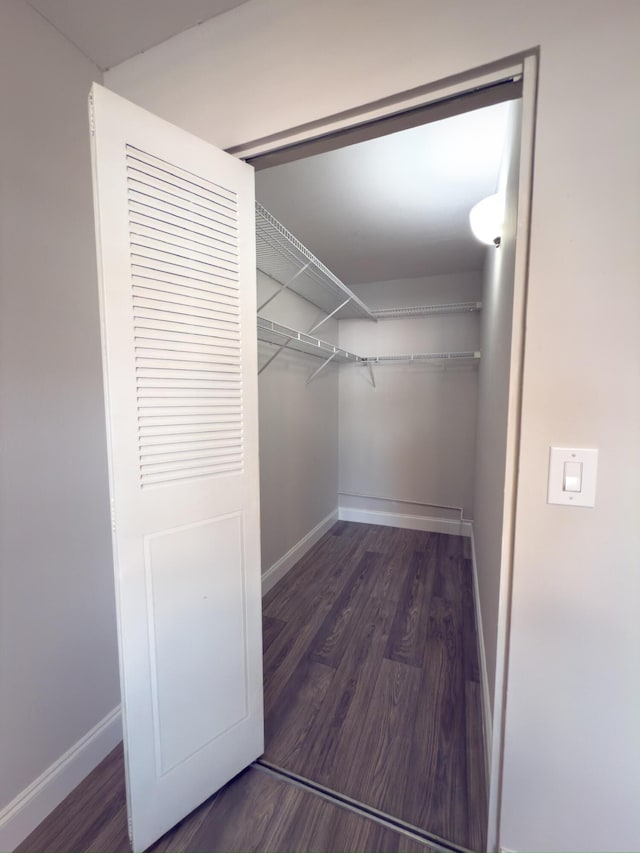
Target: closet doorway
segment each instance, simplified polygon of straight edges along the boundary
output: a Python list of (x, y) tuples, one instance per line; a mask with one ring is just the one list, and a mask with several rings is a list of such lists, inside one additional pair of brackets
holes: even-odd
[[(489, 104), (472, 111), (468, 98), (439, 101), (437, 107), (409, 119), (409, 129), (366, 129), (367, 140), (354, 142), (349, 134), (329, 152), (316, 153), (323, 140), (313, 142), (309, 157), (297, 147), (257, 159), (256, 196), (268, 221), (282, 222), (292, 239), (346, 283), (356, 298), (322, 305), (289, 277), (262, 274), (258, 238), (258, 305), (262, 323), (260, 407), (263, 570), (271, 604), (292, 594), (282, 579), (300, 556), (312, 548), (295, 572), (313, 590), (313, 554), (326, 562), (345, 560), (336, 539), (369, 537), (370, 553), (388, 535), (387, 566), (394, 567), (393, 548), (414, 550), (414, 554), (455, 549), (456, 536), (463, 537), (456, 565), (470, 565), (475, 476), (484, 476), (475, 456), (487, 425), (478, 378), (485, 348), (489, 351), (492, 370), (500, 358), (504, 408), (501, 435), (504, 479), (511, 478), (516, 451), (524, 287), (514, 293), (517, 266), (515, 232), (526, 233), (527, 201), (521, 197), (529, 175), (522, 175), (520, 82), (517, 76), (502, 88), (490, 86)], [(479, 758), (483, 776), (492, 750), (490, 727), (500, 730), (509, 577), (496, 565), (489, 572), (502, 583), (500, 629), (497, 594), (482, 615), (475, 552), (470, 582), (478, 624), (480, 731), (486, 756)], [(471, 204), (498, 190), (507, 209), (502, 247), (483, 249), (466, 234)], [(308, 721), (321, 706), (305, 654), (281, 701), (317, 703)], [(330, 347), (321, 363), (307, 357), (290, 330), (316, 336)], [(510, 548), (511, 520), (508, 498), (491, 535), (500, 542), (500, 563)], [(310, 760), (305, 773), (304, 746), (297, 746), (296, 762), (275, 761), (281, 769), (323, 785)], [(499, 744), (494, 741), (488, 844), (495, 830), (499, 785)], [(385, 571), (386, 592), (392, 601), (413, 594), (405, 574)], [(495, 289), (510, 278), (511, 294), (487, 323), (482, 316), (483, 297), (505, 300)], [(283, 680), (290, 648), (281, 642), (281, 670), (267, 667), (266, 699), (273, 690), (268, 679)], [(391, 815), (436, 836), (443, 830), (408, 819), (399, 808)], [(419, 637), (430, 612), (423, 601), (416, 608)], [(509, 346), (485, 338), (497, 328), (503, 338), (508, 325)], [(471, 846), (472, 835), (443, 838), (461, 847)], [(265, 632), (278, 632), (278, 618), (265, 616)], [(365, 794), (352, 798), (388, 813)], [(403, 710), (396, 725), (406, 727), (412, 711)], [(334, 601), (342, 624), (351, 611)], [(325, 641), (333, 629), (325, 622), (319, 627)], [(344, 527), (348, 519), (371, 526)], [(270, 755), (268, 707), (266, 754)], [(487, 660), (487, 652), (498, 657), (498, 666)], [(342, 793), (337, 783), (324, 786)]]

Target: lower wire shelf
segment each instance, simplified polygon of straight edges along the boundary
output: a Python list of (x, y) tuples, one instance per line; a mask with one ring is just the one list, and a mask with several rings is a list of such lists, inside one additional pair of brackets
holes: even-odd
[(379, 364), (393, 362), (446, 361), (454, 360), (459, 361), (471, 360), (475, 361), (479, 360), (481, 355), (479, 351), (456, 351), (452, 352), (445, 352), (425, 353), (394, 355), (372, 356), (361, 357), (359, 360), (367, 364)]
[[(418, 362), (429, 362), (441, 364), (479, 361), (481, 353), (477, 351), (463, 351), (370, 356), (360, 356), (336, 345), (258, 315), (257, 322), (258, 340), (277, 346), (276, 352), (258, 369), (260, 374), (285, 348), (323, 359), (323, 364), (307, 379), (308, 383), (331, 362), (341, 363), (354, 362), (368, 367), (371, 372), (373, 366), (389, 363)], [(375, 386), (373, 374), (371, 374), (372, 382)]]
[(335, 345), (308, 334), (269, 320), (259, 316), (257, 321), (258, 339), (264, 342), (280, 345), (286, 345), (288, 349), (325, 359), (331, 356), (335, 362), (354, 362), (361, 361), (360, 357)]

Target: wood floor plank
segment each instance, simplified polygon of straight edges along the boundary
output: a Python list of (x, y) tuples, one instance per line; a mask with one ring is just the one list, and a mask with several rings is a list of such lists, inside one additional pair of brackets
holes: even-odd
[(463, 555), (465, 559), (472, 560), (472, 556), (471, 537), (463, 537), (462, 547), (463, 551)]
[(406, 820), (464, 846), (467, 842), (466, 749), (466, 725), (460, 648), (452, 603), (435, 596), (431, 604), (423, 677), (414, 726), (412, 752), (425, 758), (422, 777), (415, 776), (413, 785), (408, 785), (403, 812)]
[(313, 724), (335, 674), (335, 669), (313, 661), (309, 657), (305, 657), (296, 668), (281, 692), (273, 711), (265, 718), (265, 740), (268, 745), (268, 757), (277, 756), (278, 764), (285, 767), (298, 766), (297, 757), (303, 764), (308, 746), (308, 741)]
[(113, 849), (117, 850), (123, 845), (128, 845), (126, 821), (126, 801), (124, 789), (124, 768), (122, 746), (112, 751), (96, 770), (89, 774), (81, 787), (70, 794), (17, 849), (18, 851), (41, 850), (88, 850), (95, 837), (101, 834), (113, 841)]
[(468, 847), (475, 851), (481, 851), (486, 849), (486, 824), (483, 819), (487, 809), (487, 794), (484, 755), (479, 735), (482, 728), (482, 719), (480, 685), (474, 681), (465, 681), (465, 692), (466, 740), (467, 758), (466, 762), (467, 772), (468, 819)]
[(371, 596), (392, 601), (397, 604), (401, 598), (402, 592), (410, 566), (410, 561), (404, 557), (382, 555), (380, 565), (371, 589)]
[(462, 537), (453, 536), (445, 534), (437, 534), (437, 554), (436, 558), (437, 568), (437, 577), (433, 591), (434, 595), (448, 600), (460, 604), (462, 597), (463, 579), (461, 565), (464, 560), (463, 553)]
[(286, 621), (264, 614), (263, 613), (262, 620), (263, 646), (263, 655), (270, 648), (273, 642), (286, 625)]
[(472, 563), (470, 559), (465, 559), (462, 565), (462, 579), (463, 587), (461, 601), (461, 611), (462, 615), (461, 626), (463, 653), (464, 676), (466, 680), (480, 682), (480, 673), (478, 653), (478, 647), (473, 586)]
[(295, 760), (286, 765), (282, 764), (278, 754), (267, 740), (265, 756), (275, 764), (332, 788), (343, 774), (345, 755), (339, 748), (340, 741), (346, 736), (353, 738), (360, 732), (361, 720), (357, 719), (353, 722), (358, 728), (349, 735), (349, 728), (345, 723), (351, 704), (363, 689), (372, 691), (393, 616), (393, 604), (370, 598), (360, 613), (360, 631), (357, 637), (351, 637), (349, 651), (336, 671), (331, 686), (319, 709), (309, 733), (307, 749), (296, 756)]
[[(416, 531), (407, 531), (414, 536), (409, 537), (405, 536), (391, 537), (386, 533), (390, 528), (378, 527), (375, 535), (369, 536), (365, 539), (365, 544), (368, 550), (375, 551), (383, 556), (371, 591), (371, 595), (396, 602), (400, 601), (413, 556), (416, 550), (424, 550), (424, 547), (418, 548), (419, 543)], [(398, 531), (405, 534), (406, 531)]]
[[(358, 797), (375, 808), (395, 807), (400, 818), (465, 846), (486, 822), (485, 794), (467, 786), (479, 784), (475, 771), (478, 748), (483, 756), (481, 721), (467, 717), (465, 682), (477, 682), (478, 674), (471, 567), (462, 537), (344, 522), (316, 555), (315, 566), (303, 565), (305, 588), (299, 597), (285, 591), (289, 603), (297, 603), (297, 612), (288, 611), (287, 627), (275, 642), (284, 642), (286, 631), (294, 646), (282, 660), (288, 680), (317, 697), (310, 674), (309, 663), (337, 666), (310, 726), (301, 721), (292, 758), (285, 757), (283, 723), (276, 718), (277, 713), (293, 727), (296, 711), (290, 716), (277, 711), (277, 701), (270, 706), (275, 725), (268, 725), (267, 758), (277, 765), (326, 786)], [(374, 740), (381, 737), (375, 720), (380, 708), (392, 708), (392, 670), (407, 667), (417, 674), (405, 680), (406, 737), (388, 735), (390, 772), (386, 777), (365, 764), (376, 751)], [(278, 695), (284, 696), (285, 683), (277, 658), (273, 656), (265, 681), (267, 691), (271, 677), (279, 681)], [(301, 586), (295, 566), (280, 584)], [(338, 554), (341, 563), (337, 572), (333, 562)]]
[[(331, 536), (329, 531), (296, 565), (293, 576), (286, 575), (284, 580), (274, 586), (263, 599), (263, 613), (276, 618), (286, 619), (291, 615), (295, 616), (298, 603), (302, 592), (316, 584), (318, 575), (334, 572), (341, 564), (341, 556), (346, 555), (353, 546), (350, 540)], [(292, 577), (296, 582), (292, 584)]]
[[(359, 637), (352, 638), (353, 653), (344, 659), (336, 674), (334, 688), (325, 700), (325, 716), (319, 720), (315, 735), (318, 746), (314, 751), (314, 762), (315, 772), (312, 778), (329, 788), (344, 793), (348, 793), (345, 783), (351, 768), (361, 752), (361, 740), (367, 726), (367, 717), (373, 701), (376, 685), (394, 614), (393, 602), (370, 599), (370, 631), (364, 634), (362, 643)], [(305, 761), (300, 767), (309, 768), (309, 762)], [(372, 801), (368, 797), (364, 802), (372, 806)]]
[(361, 557), (347, 582), (326, 616), (310, 646), (309, 653), (311, 660), (336, 668), (339, 664), (348, 646), (349, 638), (358, 628), (358, 605), (367, 601), (377, 569), (381, 562), (381, 555), (366, 551)]
[[(221, 792), (201, 828), (191, 847), (192, 851), (230, 851), (269, 851), (273, 853), (285, 853), (289, 851), (394, 851), (405, 847), (403, 837), (396, 832), (380, 825), (369, 819), (339, 807), (316, 795), (252, 768)], [(423, 845), (417, 849), (424, 851), (429, 849)]]
[(369, 706), (362, 721), (362, 730), (357, 752), (350, 764), (347, 774), (343, 781), (344, 793), (356, 800), (363, 801), (389, 814), (401, 816), (409, 766), (412, 727), (421, 680), (420, 669), (383, 658)]
[[(149, 848), (150, 853), (184, 853), (188, 851), (214, 853), (237, 851), (262, 851), (266, 853), (284, 853), (288, 851), (405, 851), (413, 853), (428, 853), (432, 849), (360, 814), (354, 813), (313, 793), (276, 778), (252, 767), (234, 779), (217, 794), (204, 803)], [(121, 743), (17, 849), (23, 853), (44, 853), (48, 851), (73, 851), (77, 853), (132, 853), (127, 836), (123, 751)]]
[(436, 577), (435, 548), (435, 539), (429, 541), (430, 549), (424, 552), (414, 552), (399, 602), (385, 655), (389, 659), (421, 668), (423, 661), (430, 600)]
[[(282, 831), (282, 826), (287, 824), (295, 810), (301, 796), (299, 789), (278, 782), (256, 770), (248, 769), (220, 791), (216, 799), (215, 812), (211, 809), (207, 818), (192, 841), (192, 851), (226, 850), (231, 851), (241, 850), (254, 851), (273, 849), (273, 837)], [(247, 837), (247, 826), (251, 826), (251, 832)]]
[(346, 585), (350, 582), (354, 569), (353, 563), (359, 555), (359, 542), (352, 537), (342, 540), (350, 545), (336, 557), (332, 541), (327, 541), (328, 556), (321, 554), (315, 566), (316, 571), (310, 584), (311, 592), (307, 589), (306, 575), (300, 575), (297, 566), (283, 579), (283, 594), (288, 598), (287, 610), (280, 610), (281, 614), (287, 617), (287, 624), (264, 653), (264, 700), (266, 717), (275, 709), (281, 692), (301, 660), (307, 655), (311, 642)]
[(313, 609), (318, 600), (325, 599), (333, 603), (364, 551), (362, 544), (363, 537), (357, 536), (346, 537), (332, 536), (330, 531), (323, 539), (324, 544), (310, 559), (308, 554), (269, 592), (263, 605), (263, 611), (269, 615), (287, 621), (291, 620), (300, 621), (302, 614)]
[(276, 713), (281, 694), (301, 661), (307, 656), (309, 644), (315, 636), (331, 606), (330, 601), (322, 600), (318, 604), (314, 612), (308, 615), (303, 624), (291, 621), (285, 627), (274, 641), (264, 657), (264, 703), (265, 719)]
[(332, 535), (338, 537), (344, 536), (349, 537), (356, 535), (356, 531), (352, 524), (348, 522), (344, 521), (339, 521), (332, 527), (331, 531)]

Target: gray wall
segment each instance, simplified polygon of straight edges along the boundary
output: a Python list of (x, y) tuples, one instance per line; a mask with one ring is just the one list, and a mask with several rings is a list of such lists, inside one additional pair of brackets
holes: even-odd
[[(345, 365), (340, 372), (340, 491), (364, 493), (378, 497), (434, 504), (434, 507), (399, 506), (386, 502), (341, 497), (341, 505), (435, 517), (455, 518), (456, 514), (438, 509), (437, 504), (463, 508), (465, 517), (473, 518), (473, 459), (475, 439), (477, 367), (454, 365), (444, 367), (423, 363), (374, 366), (376, 388), (371, 385), (368, 371), (357, 365)], [(386, 355), (455, 350), (474, 351), (480, 348), (479, 313), (467, 313), (384, 320), (374, 323), (362, 320), (340, 321), (340, 345), (360, 355)], [(443, 276), (359, 285), (355, 291), (371, 308), (404, 307), (462, 301), (480, 301), (482, 274), (473, 272)]]
[(494, 701), (501, 552), (503, 531), (504, 486), (507, 432), (507, 415), (510, 369), (516, 222), (520, 143), (521, 102), (512, 102), (500, 180), (500, 193), (506, 200), (505, 220), (500, 248), (488, 248), (485, 264), (481, 334), (482, 357), (479, 373), (478, 404), (474, 488), (474, 541), (481, 611), (482, 629), (491, 709)]
[(2, 463), (0, 473), (0, 587), (0, 810), (120, 703), (108, 504), (106, 454), (92, 204), (87, 98), (92, 81), (99, 79), (99, 71), (22, 0), (4, 0), (0, 6), (1, 103), (0, 312), (0, 370)]
[[(331, 364), (307, 386), (306, 379), (322, 363), (316, 357), (284, 351), (259, 375), (261, 531), (262, 569), (266, 571), (337, 507), (338, 471), (338, 368)], [(322, 312), (293, 293), (283, 292), (261, 312), (262, 316), (304, 332), (322, 317)], [(258, 271), (258, 305), (278, 287)], [(317, 335), (330, 342), (337, 342), (337, 321), (329, 320), (318, 329)], [(272, 345), (260, 342), (258, 353), (260, 366), (276, 351)]]
[[(518, 488), (500, 844), (511, 850), (637, 850), (640, 843), (640, 727), (636, 724), (640, 687), (640, 571), (640, 479), (640, 392), (638, 318), (640, 314), (640, 206), (637, 141), (640, 136), (638, 39), (640, 31), (640, 4), (635, 0), (538, 0), (489, 0), (481, 4), (463, 0), (253, 0), (111, 70), (105, 75), (109, 87), (225, 149), (425, 84), (437, 82), (539, 45), (540, 49), (522, 421)], [(547, 456), (551, 444), (599, 448), (598, 496), (594, 510), (546, 505)]]

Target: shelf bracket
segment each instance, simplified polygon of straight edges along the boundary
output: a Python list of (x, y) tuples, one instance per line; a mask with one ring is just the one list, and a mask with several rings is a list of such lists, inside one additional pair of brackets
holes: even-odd
[(334, 359), (338, 352), (336, 351), (329, 356), (307, 379), (305, 384), (307, 385)]
[(349, 297), (330, 313), (317, 323), (308, 330), (307, 334), (310, 334), (316, 330), (327, 321), (337, 313), (351, 301), (351, 297)]
[(369, 361), (368, 360), (367, 365), (369, 372), (372, 386), (376, 389), (376, 385), (375, 378), (371, 362)]
[(259, 306), (256, 313), (261, 313), (262, 309), (288, 288), (299, 276), (303, 274), (310, 265), (308, 261), (304, 266), (295, 273), (288, 281), (283, 284), (278, 282), (280, 289), (276, 291)]
[(278, 347), (274, 354), (260, 367), (258, 371), (259, 376), (273, 360), (274, 361), (281, 352), (289, 345), (290, 341), (286, 341), (285, 343)]

